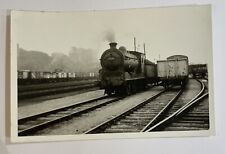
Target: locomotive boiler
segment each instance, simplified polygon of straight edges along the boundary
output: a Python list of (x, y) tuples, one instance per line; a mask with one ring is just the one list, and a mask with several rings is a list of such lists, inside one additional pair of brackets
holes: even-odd
[[(152, 78), (150, 79), (156, 78), (156, 65), (145, 58), (145, 54), (135, 51), (128, 51), (125, 47), (121, 47), (117, 50), (117, 42), (113, 42), (109, 44), (110, 48), (103, 52), (103, 53), (100, 60), (102, 68), (99, 72), (101, 84), (101, 88), (104, 89), (106, 94), (110, 95), (114, 93), (125, 94), (129, 94), (135, 92), (144, 88), (148, 82), (149, 81), (154, 81), (149, 79)], [(156, 81), (155, 79), (154, 82)]]

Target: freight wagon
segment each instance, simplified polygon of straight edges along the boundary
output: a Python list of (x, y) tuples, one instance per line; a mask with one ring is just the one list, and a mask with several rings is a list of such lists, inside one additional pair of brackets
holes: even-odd
[(90, 74), (89, 72), (85, 73), (81, 73), (77, 72), (78, 73), (72, 72), (69, 73), (65, 72), (44, 72), (25, 70), (19, 70), (17, 71), (18, 85), (35, 84), (45, 83), (58, 82), (70, 81), (77, 80), (95, 79), (99, 76), (98, 75), (97, 73), (92, 73)]
[(188, 57), (183, 55), (174, 55), (169, 57), (168, 56), (167, 60), (161, 60), (157, 61), (157, 75), (160, 79), (162, 81), (162, 85), (166, 88), (171, 84), (180, 85), (184, 86), (188, 78)]
[(191, 64), (193, 65), (189, 65), (189, 72), (190, 76), (192, 76), (194, 78), (207, 78), (208, 74), (207, 64)]

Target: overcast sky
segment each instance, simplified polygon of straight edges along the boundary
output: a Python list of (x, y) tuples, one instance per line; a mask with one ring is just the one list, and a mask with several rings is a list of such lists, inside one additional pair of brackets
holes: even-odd
[(119, 46), (124, 46), (129, 50), (134, 50), (133, 39), (135, 36), (137, 41), (137, 47), (139, 44), (139, 50), (143, 52), (143, 42), (146, 46), (147, 58), (153, 61), (160, 58), (161, 60), (171, 55), (178, 54), (183, 54), (188, 56), (191, 63), (207, 63), (212, 51), (211, 16), (210, 7), (206, 5), (204, 6), (193, 6), (154, 8), (104, 11), (90, 11), (68, 12), (40, 12), (18, 11), (13, 13), (12, 19), (13, 45), (19, 44), (22, 49), (41, 51), (50, 55), (54, 52), (58, 52), (68, 54), (72, 47), (88, 49), (93, 49), (96, 53), (96, 58), (100, 58), (101, 53), (108, 48), (108, 42), (106, 38), (110, 34), (114, 35), (115, 39)]

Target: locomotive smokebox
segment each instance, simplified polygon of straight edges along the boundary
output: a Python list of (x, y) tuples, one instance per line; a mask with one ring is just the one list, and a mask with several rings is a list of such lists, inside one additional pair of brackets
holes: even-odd
[(111, 49), (114, 48), (116, 48), (117, 44), (116, 42), (112, 42), (110, 43), (109, 44)]
[(115, 42), (111, 42), (112, 43), (109, 43), (110, 47), (111, 48), (106, 50), (106, 52), (105, 50), (101, 57), (101, 63), (102, 67), (107, 69), (111, 71), (113, 71), (119, 68), (122, 68), (123, 64), (124, 64), (123, 55), (120, 50), (119, 51), (116, 47), (117, 43)]

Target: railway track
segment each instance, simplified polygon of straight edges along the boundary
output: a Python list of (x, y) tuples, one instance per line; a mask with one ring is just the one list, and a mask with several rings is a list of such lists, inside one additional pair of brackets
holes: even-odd
[[(176, 101), (183, 91), (184, 90), (180, 90), (176, 95), (171, 91), (165, 91), (163, 95), (160, 95), (154, 98), (143, 102), (139, 105), (135, 107), (130, 109), (114, 118), (102, 123), (99, 125), (85, 132), (86, 134), (103, 133), (112, 133), (135, 132), (142, 132), (170, 130), (175, 130), (174, 127), (175, 127), (179, 130), (178, 126), (182, 127), (187, 125), (187, 119), (192, 119), (192, 121), (189, 121), (190, 126), (186, 130), (198, 129), (197, 126), (204, 128), (208, 128), (207, 120), (209, 121), (207, 110), (208, 106), (203, 104), (199, 109), (199, 107), (191, 112), (187, 112), (191, 109), (202, 100), (206, 100), (208, 96), (207, 91), (203, 96), (204, 90), (205, 92), (205, 87), (203, 83), (199, 81), (202, 87), (198, 94), (192, 99), (188, 102), (181, 101)], [(178, 116), (180, 116), (183, 115), (183, 119), (180, 121), (176, 121)], [(201, 125), (203, 122), (204, 124), (206, 120), (206, 125)], [(169, 127), (168, 123), (173, 124)], [(172, 97), (168, 97), (169, 95), (174, 96)], [(184, 115), (185, 112), (188, 115)]]
[(93, 128), (85, 132), (85, 134), (106, 133), (114, 133), (133, 132), (137, 132), (144, 131), (156, 121), (160, 118), (162, 114), (166, 111), (168, 107), (172, 105), (181, 94), (184, 90), (179, 88), (180, 89), (166, 90), (165, 90), (155, 95), (147, 100), (142, 102), (126, 111), (119, 115), (109, 120), (104, 122)]
[(118, 98), (119, 97), (112, 97), (104, 96), (102, 97), (101, 97), (82, 102), (72, 105), (53, 110), (35, 115), (19, 119), (18, 122), (18, 135), (21, 136), (25, 136), (34, 134), (35, 132), (48, 127), (56, 123), (67, 120), (76, 116), (79, 116), (85, 113), (89, 112), (106, 105), (110, 103), (115, 102), (121, 99), (122, 99), (122, 97)]
[(209, 108), (208, 97), (208, 93), (202, 95), (199, 100), (196, 101), (196, 106), (183, 113), (179, 116), (172, 122), (166, 125), (162, 130), (165, 131), (179, 131), (198, 130), (205, 130), (209, 129)]
[(48, 89), (52, 88), (51, 89), (67, 87), (78, 86), (85, 85), (93, 83), (96, 83), (97, 85), (98, 81), (96, 80), (84, 80), (82, 81), (69, 81), (61, 82), (45, 83), (36, 84), (26, 85), (18, 85), (18, 92), (22, 92), (35, 91)]
[(83, 89), (88, 89), (96, 87), (96, 88), (98, 87), (96, 82), (91, 82), (93, 83), (86, 83), (79, 85), (62, 86), (60, 87), (49, 87), (51, 88), (42, 87), (38, 89), (32, 89), (24, 91), (19, 91), (18, 95), (18, 99), (20, 100), (30, 98), (42, 96), (47, 95), (63, 93), (67, 92), (80, 90)]
[[(192, 130), (199, 129), (201, 124), (205, 124), (202, 129), (208, 128), (207, 121), (209, 121), (207, 113), (207, 103), (202, 105), (202, 109), (200, 108), (192, 109), (196, 104), (207, 101), (208, 94), (205, 90), (203, 83), (202, 83), (202, 89), (192, 100), (185, 104), (178, 101), (180, 95), (182, 94), (183, 90), (176, 87), (169, 90), (165, 90), (160, 92), (156, 94), (152, 97), (147, 100), (142, 102), (117, 116), (110, 119), (92, 128), (85, 132), (85, 134), (104, 133), (111, 133), (134, 132), (164, 131), (177, 130)], [(34, 134), (38, 131), (51, 126), (54, 124), (67, 120), (74, 117), (79, 117), (83, 114), (100, 108), (110, 103), (115, 102), (122, 99), (122, 98), (109, 97), (106, 96), (102, 97), (68, 106), (47, 112), (32, 116), (21, 119), (18, 120), (18, 136), (25, 136)], [(192, 124), (190, 127), (190, 122)], [(195, 124), (193, 121), (194, 118)]]
[(165, 116), (166, 118), (159, 122), (155, 125), (148, 129), (147, 132), (154, 131), (177, 131), (198, 130), (204, 130), (209, 129), (209, 110), (208, 93), (207, 89), (203, 82), (201, 82), (202, 89), (201, 90), (193, 99), (184, 105), (180, 106), (179, 102), (176, 104), (174, 104), (173, 108), (171, 108)]

